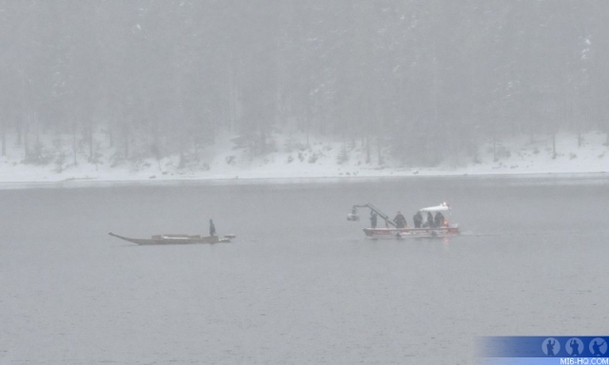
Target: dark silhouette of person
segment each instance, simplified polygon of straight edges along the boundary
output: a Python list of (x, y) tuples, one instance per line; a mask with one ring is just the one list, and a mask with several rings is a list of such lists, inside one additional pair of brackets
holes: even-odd
[(579, 343), (574, 339), (572, 339), (570, 343), (570, 344), (572, 351), (571, 355), (574, 356), (579, 356), (580, 354), (579, 347)]
[(396, 224), (397, 228), (405, 228), (407, 224), (407, 223), (405, 218), (400, 211), (398, 211), (396, 216), (394, 219), (394, 223)]
[(548, 341), (546, 344), (547, 356), (555, 356), (554, 349), (555, 341), (549, 340)]
[(371, 220), (371, 226), (372, 228), (376, 228), (377, 224), (377, 213), (375, 211), (371, 211), (370, 222)]
[(598, 344), (598, 340), (595, 340), (592, 345), (592, 348), (593, 356), (602, 356), (602, 354), (600, 350), (600, 345)]
[(437, 227), (442, 227), (444, 224), (444, 217), (442, 213), (441, 212), (437, 212), (434, 221), (434, 226)]
[(413, 223), (414, 221), (415, 228), (421, 228), (422, 223), (423, 219), (423, 218), (419, 210), (413, 217)]
[(210, 236), (214, 236), (216, 235), (216, 231), (215, 226), (212, 219), (210, 219), (209, 222), (209, 234)]
[(433, 228), (434, 226), (434, 221), (433, 216), (430, 211), (429, 213), (428, 211), (427, 216), (427, 225), (429, 228)]

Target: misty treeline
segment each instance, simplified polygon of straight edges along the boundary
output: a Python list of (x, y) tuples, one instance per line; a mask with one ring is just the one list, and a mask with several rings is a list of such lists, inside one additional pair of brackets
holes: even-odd
[(273, 132), (300, 131), (309, 136), (327, 136), (366, 147), (375, 160), (379, 150), (387, 151), (405, 163), (434, 164), (450, 155), (475, 156), (478, 145), (520, 135), (552, 137), (558, 131), (609, 130), (609, 37), (609, 3), (604, 1), (468, 0), (427, 1), (387, 0), (147, 0), (0, 0), (0, 58), (2, 153), (14, 137), (27, 154), (41, 153), (41, 136), (58, 136), (55, 145), (70, 144), (94, 161), (100, 138), (116, 147), (117, 158), (160, 157), (176, 153), (193, 158), (222, 131), (234, 133), (237, 145), (247, 149), (253, 157), (274, 149)]

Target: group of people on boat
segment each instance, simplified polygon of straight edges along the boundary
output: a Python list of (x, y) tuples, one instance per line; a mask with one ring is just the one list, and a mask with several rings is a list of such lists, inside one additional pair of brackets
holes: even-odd
[[(445, 219), (444, 215), (440, 212), (436, 212), (435, 218), (431, 212), (427, 212), (426, 221), (423, 221), (423, 216), (421, 211), (417, 211), (417, 213), (413, 216), (413, 220), (415, 228), (435, 228), (444, 227), (448, 225), (447, 221)], [(402, 213), (399, 210), (393, 220), (397, 229), (405, 228), (407, 227), (407, 223), (406, 219)], [(370, 219), (372, 228), (376, 228), (378, 219), (377, 211), (371, 210), (371, 214)]]
[(437, 228), (447, 226), (447, 222), (444, 216), (441, 212), (436, 212), (435, 217), (433, 216), (431, 212), (427, 212), (426, 220), (423, 223), (423, 216), (419, 210), (413, 217), (414, 225), (415, 223), (415, 228)]

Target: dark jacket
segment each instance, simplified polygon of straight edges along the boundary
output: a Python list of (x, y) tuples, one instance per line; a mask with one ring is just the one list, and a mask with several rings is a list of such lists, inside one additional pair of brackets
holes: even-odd
[(216, 231), (214, 223), (210, 220), (209, 230), (209, 234), (210, 236), (214, 236), (216, 235)]
[(444, 222), (444, 217), (442, 213), (438, 212), (435, 217), (435, 222), (434, 222), (436, 227), (440, 227), (443, 226)]
[(405, 217), (400, 213), (398, 213), (394, 219), (395, 225), (396, 223), (397, 228), (402, 228), (406, 227), (407, 223)]
[(434, 225), (434, 221), (433, 216), (430, 211), (429, 213), (428, 211), (427, 218), (427, 223), (429, 227), (433, 227)]
[(421, 224), (422, 224), (423, 218), (420, 212), (417, 212), (413, 217), (414, 225), (415, 223), (415, 228), (420, 228)]

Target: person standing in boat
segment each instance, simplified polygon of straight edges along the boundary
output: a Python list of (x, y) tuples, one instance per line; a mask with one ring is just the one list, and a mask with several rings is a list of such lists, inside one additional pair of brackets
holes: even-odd
[(420, 211), (416, 211), (418, 212), (413, 216), (413, 220), (414, 222), (415, 228), (421, 228), (422, 223), (423, 219), (423, 218)]
[(214, 236), (216, 235), (216, 231), (215, 226), (212, 219), (210, 219), (209, 222), (209, 234), (210, 236)]
[(371, 210), (371, 217), (370, 215), (371, 226), (372, 228), (376, 228), (377, 224), (377, 213), (373, 210)]
[(434, 226), (434, 220), (433, 216), (431, 212), (428, 212), (427, 215), (427, 221), (426, 223), (428, 228), (433, 228)]
[(405, 228), (407, 224), (406, 220), (402, 213), (399, 211), (398, 211), (396, 216), (394, 219), (394, 223), (396, 224), (397, 228)]
[(434, 220), (435, 227), (440, 227), (444, 226), (444, 223), (445, 219), (442, 213), (441, 212), (437, 212), (435, 218), (435, 222)]

